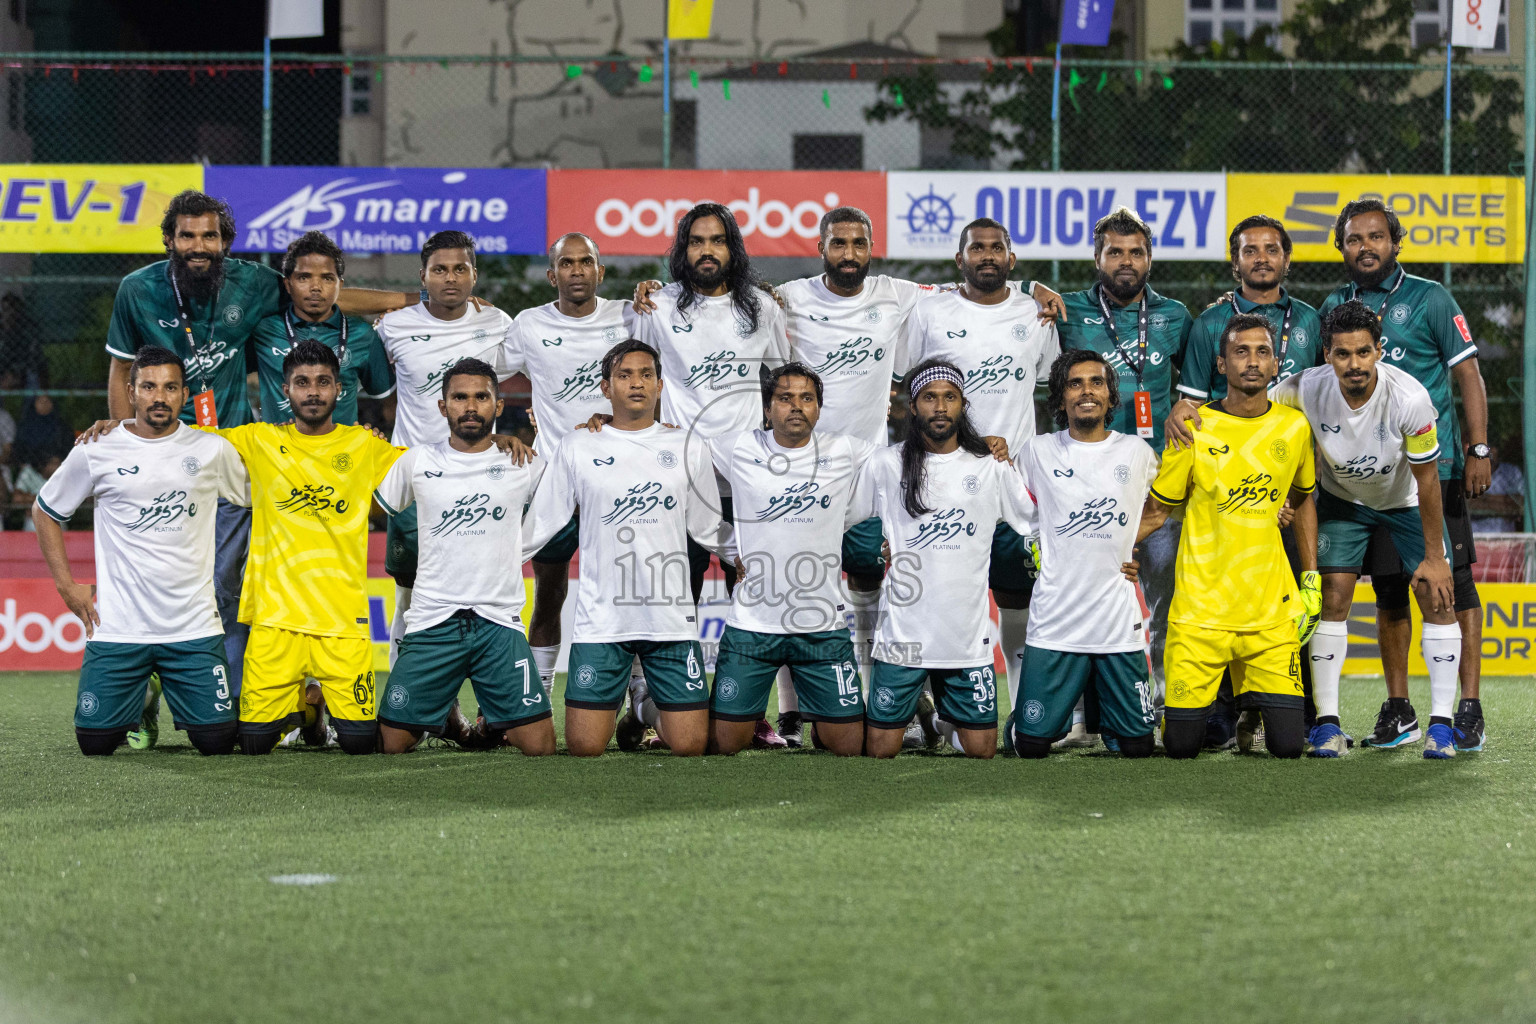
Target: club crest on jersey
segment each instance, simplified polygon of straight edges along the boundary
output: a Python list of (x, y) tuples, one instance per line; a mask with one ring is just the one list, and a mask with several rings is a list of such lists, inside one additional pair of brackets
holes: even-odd
[(603, 338), (605, 342), (617, 342), (621, 336), (619, 327), (610, 326), (603, 329)]
[(195, 477), (200, 473), (202, 466), (201, 462), (195, 457), (188, 455), (181, 460), (181, 468), (188, 476)]
[(1025, 702), (1023, 706), (1023, 716), (1025, 721), (1032, 724), (1037, 723), (1043, 718), (1044, 712), (1044, 706), (1040, 701), (1031, 699)]
[(485, 472), (486, 476), (493, 481), (499, 481), (505, 474), (507, 467), (501, 464), (495, 464), (488, 467)]
[(1400, 303), (1393, 306), (1389, 313), (1389, 319), (1395, 324), (1401, 325), (1405, 323), (1409, 317), (1410, 313), (1409, 307), (1405, 304)]
[(677, 465), (677, 458), (674, 452), (669, 449), (663, 449), (658, 453), (657, 458), (658, 463), (664, 468), (670, 469)]
[(870, 307), (864, 314), (864, 318), (868, 323), (877, 324), (883, 321), (883, 315), (879, 308), (875, 307)]
[(1115, 467), (1113, 474), (1116, 481), (1122, 485), (1128, 482), (1130, 475), (1129, 465), (1121, 464)]
[(244, 312), (242, 307), (238, 305), (233, 304), (225, 307), (222, 316), (224, 322), (228, 325), (233, 325), (237, 324), (242, 320)]
[(1328, 534), (1319, 532), (1317, 539), (1317, 553), (1319, 557), (1326, 555), (1331, 547), (1331, 540)]
[(877, 707), (883, 710), (890, 710), (894, 708), (896, 704), (896, 699), (893, 691), (889, 688), (884, 686), (875, 687), (874, 700)]
[(720, 700), (725, 701), (731, 701), (736, 697), (738, 690), (738, 683), (731, 677), (727, 676), (716, 681), (716, 693)]
[(1018, 341), (1023, 341), (1027, 340), (1029, 333), (1029, 329), (1027, 325), (1022, 323), (1012, 325), (1011, 334), (1014, 339)]
[(331, 467), (338, 472), (344, 473), (349, 471), (353, 466), (353, 460), (349, 453), (343, 452), (333, 456), (331, 463)]
[(818, 456), (816, 460), (816, 465), (818, 469), (827, 469), (830, 465), (830, 458), (827, 456)]
[(750, 323), (737, 319), (735, 326), (735, 333), (738, 338), (745, 339), (750, 338), (754, 331)]
[(389, 687), (386, 697), (386, 702), (390, 708), (397, 710), (405, 707), (409, 701), (409, 694), (402, 685), (394, 684)]
[(99, 702), (97, 697), (91, 692), (87, 691), (80, 694), (78, 702), (79, 708), (82, 716), (89, 717), (94, 715), (97, 711), (99, 707)]
[(1298, 328), (1293, 331), (1292, 339), (1297, 345), (1304, 346), (1309, 342), (1309, 334), (1305, 328)]
[(975, 494), (979, 492), (980, 488), (979, 477), (973, 474), (965, 477), (962, 482), (963, 490), (968, 494)]
[(1290, 452), (1289, 447), (1283, 439), (1277, 438), (1271, 444), (1268, 449), (1269, 454), (1277, 461), (1282, 463), (1288, 461)]
[(589, 664), (583, 664), (577, 669), (575, 680), (577, 686), (581, 688), (589, 688), (594, 684), (596, 676), (595, 669)]
[(1387, 439), (1387, 429), (1385, 424), (1377, 424), (1374, 433), (1378, 442), (1385, 443)]
[(127, 468), (119, 467), (116, 471), (118, 475), (123, 476), (135, 474), (139, 473), (139, 467), (137, 465)]
[(1167, 317), (1161, 313), (1154, 313), (1149, 317), (1148, 324), (1150, 330), (1155, 331), (1161, 331), (1167, 326), (1168, 322)]

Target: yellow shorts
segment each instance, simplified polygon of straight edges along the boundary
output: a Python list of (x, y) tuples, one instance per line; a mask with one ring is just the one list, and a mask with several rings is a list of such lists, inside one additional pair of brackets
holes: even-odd
[(251, 629), (246, 651), (239, 717), (242, 722), (259, 723), (280, 722), (301, 711), (306, 677), (312, 676), (320, 683), (329, 714), (339, 720), (370, 721), (375, 719), (373, 652), (369, 638), (320, 636), (255, 624)]
[(1215, 702), (1224, 670), (1230, 668), (1234, 694), (1257, 693), (1302, 698), (1303, 692), (1300, 676), (1300, 653), (1295, 622), (1288, 621), (1263, 630), (1242, 632), (1170, 622), (1165, 647), (1166, 707), (1202, 710)]

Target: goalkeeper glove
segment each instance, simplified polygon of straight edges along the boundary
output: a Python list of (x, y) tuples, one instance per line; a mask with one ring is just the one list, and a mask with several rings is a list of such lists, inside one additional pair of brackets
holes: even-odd
[(1032, 580), (1038, 578), (1042, 567), (1041, 555), (1038, 535), (1031, 534), (1026, 539), (1028, 558), (1026, 564), (1026, 570), (1028, 577)]
[(1304, 571), (1300, 578), (1299, 590), (1302, 612), (1297, 617), (1298, 639), (1300, 645), (1306, 645), (1313, 635), (1320, 621), (1322, 601), (1320, 585), (1320, 574), (1316, 571)]

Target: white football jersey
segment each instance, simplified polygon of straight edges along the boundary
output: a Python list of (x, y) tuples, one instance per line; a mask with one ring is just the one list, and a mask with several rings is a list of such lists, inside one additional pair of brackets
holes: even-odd
[(697, 640), (697, 615), (692, 596), (686, 539), (691, 536), (703, 546), (719, 554), (724, 536), (719, 497), (707, 445), (680, 429), (657, 424), (632, 432), (608, 426), (597, 432), (574, 431), (560, 445), (533, 501), (534, 523), (524, 549), (535, 553), (564, 526), (578, 507), (580, 556), (573, 643), (603, 643), (636, 640)]
[(880, 275), (870, 275), (859, 294), (848, 298), (831, 292), (821, 276), (798, 279), (778, 287), (787, 305), (787, 330), (791, 357), (809, 366), (823, 380), (824, 392), (817, 432), (848, 435), (882, 447), (887, 443), (887, 423), (891, 379), (907, 370), (905, 334), (907, 318), (920, 297), (936, 291), (934, 287)]
[(1035, 512), (1022, 479), (1011, 465), (960, 450), (944, 455), (928, 455), (924, 503), (931, 511), (914, 519), (904, 509), (901, 476), (901, 444), (874, 451), (859, 475), (850, 517), (854, 521), (878, 515), (891, 551), (890, 566), (881, 589), (873, 656), (878, 660), (917, 668), (974, 668), (993, 665), (989, 609), (988, 577), (994, 530), (1001, 520), (1021, 534), (1032, 532)]
[(727, 436), (710, 442), (716, 471), (731, 484), (735, 525), (734, 544), (746, 571), (734, 589), (727, 623), (736, 628), (774, 634), (814, 633), (847, 628), (840, 584), (842, 533), (855, 522), (848, 519), (855, 476), (876, 447), (856, 438), (814, 431), (806, 445), (796, 448), (780, 447), (769, 430), (760, 429)]
[(1379, 510), (1418, 506), (1418, 490), (1408, 463), (1435, 463), (1440, 452), (1436, 434), (1437, 412), (1425, 387), (1408, 373), (1383, 361), (1376, 364), (1378, 380), (1371, 397), (1358, 409), (1349, 408), (1332, 365), (1317, 366), (1285, 379), (1270, 394), (1277, 403), (1303, 411), (1311, 427), (1318, 456), (1318, 479), (1323, 488), (1336, 497)]
[(964, 298), (958, 289), (921, 298), (909, 318), (907, 333), (909, 367), (935, 357), (955, 365), (965, 377), (964, 393), (970, 404), (969, 417), (980, 434), (1005, 438), (1011, 454), (1036, 433), (1034, 395), (1036, 381), (1048, 381), (1050, 366), (1061, 350), (1055, 323), (1038, 320), (1039, 306), (1032, 297), (1011, 286), (1003, 303), (985, 306)]
[(218, 498), (249, 506), (249, 483), (244, 465), (235, 448), (219, 436), (183, 425), (163, 438), (146, 439), (121, 426), (94, 442), (75, 446), (36, 496), (39, 507), (54, 519), (65, 523), (88, 497), (95, 497), (94, 537), (96, 597), (100, 621), (92, 640), (119, 643), (172, 643), (223, 634), (214, 597), (215, 522)]
[(1141, 438), (1111, 431), (1107, 439), (1096, 443), (1078, 442), (1065, 431), (1035, 436), (1026, 443), (1014, 462), (1038, 510), (1038, 529), (1042, 568), (1031, 596), (1027, 643), (1032, 647), (1069, 652), (1120, 652), (1140, 650), (1145, 645), (1140, 608), (1133, 583), (1123, 577), (1120, 566), (1131, 559), (1142, 508), (1158, 469), (1157, 456)]
[(508, 374), (525, 373), (530, 381), (539, 453), (549, 459), (562, 439), (595, 413), (610, 414), (611, 406), (600, 390), (602, 359), (613, 346), (629, 338), (622, 314), (627, 303), (598, 297), (594, 312), (583, 318), (567, 317), (552, 302), (520, 312), (507, 330), (506, 367)]
[(704, 440), (758, 427), (763, 420), (760, 370), (789, 360), (784, 315), (770, 294), (761, 291), (758, 329), (750, 334), (738, 318), (730, 296), (698, 296), (684, 313), (677, 310), (681, 287), (674, 282), (649, 295), (658, 308), (651, 314), (635, 314), (629, 304), (624, 305), (624, 320), (633, 337), (649, 344), (660, 353), (663, 381), (660, 420), (694, 432)]
[(512, 375), (505, 367), (504, 347), (511, 317), (491, 305), (477, 310), (471, 302), (460, 319), (443, 321), (429, 313), (422, 302), (386, 314), (375, 328), (395, 369), (397, 384), (396, 420), (391, 443), (402, 448), (447, 440), (450, 433), (446, 418), (440, 413), (437, 402), (442, 398), (443, 374), (462, 358), (476, 358), (490, 364), (502, 381)]
[(541, 456), (520, 467), (494, 446), (476, 454), (457, 451), (446, 441), (410, 448), (394, 464), (375, 493), (391, 516), (414, 504), (418, 510), (419, 564), (411, 605), (404, 615), (407, 635), (444, 622), (458, 609), (470, 609), (488, 620), (522, 631), (520, 614), (526, 598), (521, 568), (527, 556), (522, 541), (525, 509), (547, 465)]

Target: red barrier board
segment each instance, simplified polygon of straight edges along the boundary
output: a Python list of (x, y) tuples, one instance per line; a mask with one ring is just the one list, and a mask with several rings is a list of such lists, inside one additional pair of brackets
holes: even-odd
[[(579, 231), (594, 239), (604, 254), (661, 256), (672, 243), (677, 220), (697, 202), (714, 201), (727, 205), (735, 214), (751, 256), (816, 257), (820, 217), (831, 208), (844, 205), (860, 207), (877, 226), (885, 224), (886, 197), (884, 176), (878, 172), (832, 171), (553, 170), (549, 172), (547, 229), (550, 243), (566, 232)], [(877, 230), (874, 240), (874, 256), (885, 255), (884, 237)]]

